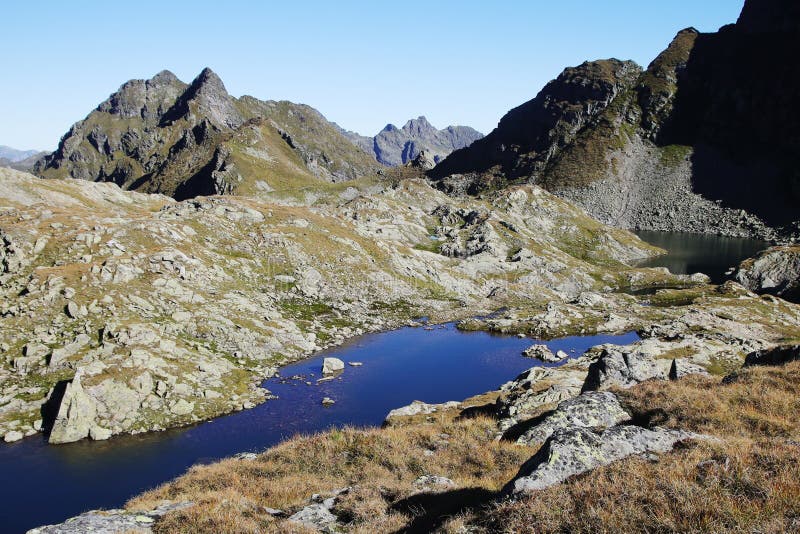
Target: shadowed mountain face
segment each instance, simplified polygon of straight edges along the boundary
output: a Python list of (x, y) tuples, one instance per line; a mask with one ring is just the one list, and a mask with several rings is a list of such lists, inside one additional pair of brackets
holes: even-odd
[(704, 35), (691, 28), (681, 31), (669, 46), (644, 71), (628, 61), (602, 60), (567, 69), (534, 99), (510, 111), (491, 134), (467, 148), (454, 152), (428, 174), (446, 190), (476, 194), (511, 183), (534, 182), (577, 202), (601, 220), (624, 227), (769, 236), (772, 228), (789, 226), (800, 218), (795, 207), (800, 199), (800, 174), (797, 170), (800, 139), (795, 131), (800, 119), (795, 102), (800, 86), (800, 74), (785, 53), (800, 49), (800, 4), (787, 0), (747, 1), (737, 23)]
[(339, 182), (374, 173), (378, 165), (350, 143), (332, 123), (311, 107), (287, 102), (262, 101), (246, 96), (237, 99), (228, 94), (221, 79), (211, 69), (205, 69), (188, 85), (166, 70), (149, 79), (129, 81), (65, 134), (55, 152), (37, 162), (35, 173), (48, 178), (70, 177), (94, 181), (115, 182), (123, 188), (162, 193), (181, 199), (202, 195), (234, 193), (248, 194), (279, 189), (290, 183), (295, 186), (322, 181)]
[(423, 151), (437, 163), (442, 160), (453, 151), (468, 146), (484, 136), (479, 132), (467, 126), (450, 126), (440, 130), (431, 125), (424, 116), (409, 120), (401, 129), (390, 123), (374, 137), (366, 137), (353, 132), (343, 132), (350, 140), (369, 154), (373, 154), (376, 160), (384, 165), (395, 166), (406, 164), (416, 159)]

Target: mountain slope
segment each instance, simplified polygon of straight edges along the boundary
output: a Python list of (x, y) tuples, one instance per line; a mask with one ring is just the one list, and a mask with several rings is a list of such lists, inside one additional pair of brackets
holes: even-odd
[(403, 165), (412, 161), (423, 151), (430, 155), (437, 164), (453, 151), (468, 146), (484, 136), (479, 132), (467, 126), (450, 126), (440, 130), (431, 125), (424, 116), (407, 121), (401, 129), (390, 123), (375, 136), (371, 138), (352, 132), (342, 131), (349, 139), (367, 153), (373, 154), (376, 160), (384, 165), (393, 166)]
[(798, 7), (787, 0), (747, 1), (738, 22), (706, 35), (691, 28), (679, 32), (670, 45), (642, 72), (629, 62), (602, 60), (567, 69), (529, 102), (509, 112), (490, 135), (466, 149), (456, 151), (429, 173), (444, 189), (475, 194), (511, 183), (533, 182), (574, 201), (605, 222), (628, 228), (694, 231), (775, 238), (774, 228), (786, 227), (798, 219), (795, 207), (800, 197), (800, 177), (796, 170), (800, 147), (795, 130), (800, 118), (792, 102), (800, 86), (800, 78), (793, 66), (778, 50), (796, 50), (800, 41)]
[(62, 139), (57, 150), (36, 165), (35, 173), (47, 178), (75, 178), (116, 183), (124, 188), (165, 194), (181, 199), (202, 195), (234, 193), (246, 194), (283, 188), (288, 180), (296, 184), (344, 181), (375, 173), (376, 164), (341, 135), (338, 130), (312, 107), (285, 102), (263, 101), (247, 96), (236, 99), (229, 95), (219, 77), (207, 68), (188, 85), (166, 70), (147, 80), (133, 80), (126, 83), (83, 120), (75, 124)]

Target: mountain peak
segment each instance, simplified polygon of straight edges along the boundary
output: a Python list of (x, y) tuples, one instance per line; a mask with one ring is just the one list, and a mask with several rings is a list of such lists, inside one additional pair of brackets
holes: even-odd
[(176, 83), (180, 83), (180, 81), (175, 74), (170, 71), (165, 69), (159, 72), (150, 79), (148, 83), (152, 85), (166, 85)]
[(190, 85), (190, 89), (195, 88), (196, 92), (210, 92), (217, 93), (221, 95), (229, 96), (222, 80), (213, 70), (206, 66), (192, 82)]
[(431, 125), (425, 117), (421, 115), (418, 118), (407, 121), (402, 130), (406, 132), (413, 137), (419, 137), (431, 135), (435, 135), (439, 131)]
[(206, 66), (192, 82), (170, 111), (164, 117), (163, 121), (170, 122), (193, 113), (199, 116), (207, 118), (214, 126), (222, 128), (236, 128), (245, 121), (234, 105), (233, 98), (228, 93), (220, 77)]

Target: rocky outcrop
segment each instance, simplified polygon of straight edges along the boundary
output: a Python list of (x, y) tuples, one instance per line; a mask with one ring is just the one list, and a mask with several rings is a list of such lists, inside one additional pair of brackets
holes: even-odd
[(372, 138), (363, 136), (352, 132), (343, 132), (349, 139), (367, 153), (372, 154), (379, 163), (390, 166), (397, 166), (410, 163), (419, 157), (421, 153), (425, 152), (432, 163), (437, 164), (453, 151), (470, 145), (475, 141), (483, 137), (481, 133), (469, 127), (463, 126), (449, 126), (441, 130), (437, 129), (430, 124), (423, 115), (407, 122), (402, 128), (398, 128), (392, 124), (387, 125), (382, 131)]
[(630, 419), (630, 415), (623, 409), (615, 395), (609, 392), (589, 392), (559, 403), (556, 409), (540, 418), (535, 425), (517, 439), (517, 443), (528, 445), (544, 443), (551, 435), (560, 430), (575, 427), (602, 429), (619, 424)]
[(800, 196), (796, 171), (798, 148), (794, 116), (788, 112), (800, 82), (797, 73), (776, 51), (796, 46), (800, 21), (796, 6), (788, 0), (747, 1), (738, 22), (715, 33), (700, 33), (691, 27), (678, 33), (673, 42), (645, 69), (615, 59), (590, 62), (566, 70), (529, 102), (509, 112), (494, 131), (469, 147), (455, 152), (428, 173), (443, 189), (455, 193), (477, 193), (514, 183), (535, 183), (574, 201), (603, 222), (627, 228), (714, 233), (772, 239), (791, 239), (798, 232), (796, 206)]
[(772, 247), (742, 262), (732, 276), (737, 282), (754, 292), (772, 294), (796, 302), (800, 301), (800, 247), (786, 247)]
[(204, 69), (188, 86), (169, 71), (162, 71), (150, 79), (129, 81), (65, 134), (56, 151), (40, 160), (34, 169), (37, 174), (49, 178), (70, 178), (113, 182), (125, 188), (166, 194), (182, 200), (199, 196), (285, 189), (285, 180), (291, 178), (300, 181), (343, 181), (374, 173), (377, 165), (347, 140), (334, 125), (312, 108), (287, 102), (262, 101), (246, 96), (238, 99), (229, 95), (221, 79), (211, 69)]
[(333, 510), (340, 496), (345, 495), (350, 491), (350, 488), (342, 488), (330, 492), (328, 497), (318, 494), (314, 494), (310, 499), (310, 504), (301, 509), (289, 517), (288, 521), (301, 525), (307, 528), (323, 532), (334, 532), (338, 531), (339, 521)]
[(419, 415), (427, 415), (442, 411), (459, 407), (460, 403), (453, 401), (437, 404), (430, 404), (420, 401), (413, 401), (411, 404), (391, 410), (385, 418), (384, 425), (388, 426), (398, 421), (398, 419), (411, 417)]
[(195, 505), (191, 501), (173, 503), (168, 501), (153, 510), (141, 512), (133, 512), (120, 509), (90, 511), (69, 519), (60, 524), (43, 526), (29, 530), (27, 534), (68, 534), (109, 533), (145, 534), (152, 532), (152, 528), (159, 519), (169, 512), (176, 512)]
[(650, 356), (637, 352), (626, 347), (609, 347), (603, 349), (598, 359), (590, 365), (583, 389), (585, 391), (592, 391), (616, 387), (627, 388), (650, 379), (667, 379), (667, 374), (663, 366), (658, 365)]
[(97, 411), (94, 399), (88, 396), (82, 387), (80, 374), (76, 374), (72, 381), (66, 387), (63, 397), (60, 402), (58, 412), (50, 433), (49, 442), (55, 444), (73, 442), (87, 437), (96, 425), (95, 420)]
[(523, 465), (515, 478), (505, 487), (504, 491), (513, 495), (525, 494), (541, 490), (562, 482), (571, 477), (631, 456), (668, 452), (680, 441), (699, 437), (688, 432), (660, 429), (648, 429), (638, 426), (626, 425), (613, 427), (599, 433), (585, 427), (577, 426), (556, 431), (534, 456)]

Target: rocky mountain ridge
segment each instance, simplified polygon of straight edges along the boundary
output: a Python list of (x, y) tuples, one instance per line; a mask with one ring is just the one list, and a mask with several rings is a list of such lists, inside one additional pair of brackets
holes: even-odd
[(409, 163), (416, 159), (424, 150), (435, 163), (439, 162), (455, 150), (466, 147), (484, 136), (481, 133), (467, 126), (449, 126), (440, 130), (431, 125), (424, 116), (407, 121), (400, 129), (391, 123), (373, 137), (363, 136), (354, 132), (344, 131), (345, 136), (367, 153), (372, 154), (378, 162), (388, 166), (397, 166)]
[(248, 96), (236, 98), (229, 95), (221, 79), (211, 69), (205, 69), (188, 85), (168, 71), (162, 71), (150, 79), (129, 81), (65, 134), (56, 151), (37, 162), (33, 172), (45, 178), (74, 178), (115, 183), (126, 189), (165, 194), (181, 199), (204, 195), (237, 193), (251, 195), (320, 181), (341, 182), (376, 173), (379, 166), (354, 146), (318, 112), (311, 107), (287, 102), (262, 101)]
[(589, 62), (566, 70), (530, 101), (510, 111), (491, 134), (467, 148), (454, 152), (428, 174), (448, 192), (477, 194), (513, 183), (536, 183), (583, 206), (591, 214), (604, 222), (627, 228), (703, 232), (774, 239), (796, 234), (798, 217), (795, 207), (800, 196), (796, 172), (798, 148), (793, 130), (799, 120), (790, 101), (800, 84), (797, 74), (774, 50), (794, 49), (800, 41), (798, 8), (789, 0), (747, 1), (738, 22), (706, 35), (690, 28), (680, 32), (666, 49), (644, 70), (632, 63), (612, 59)]

